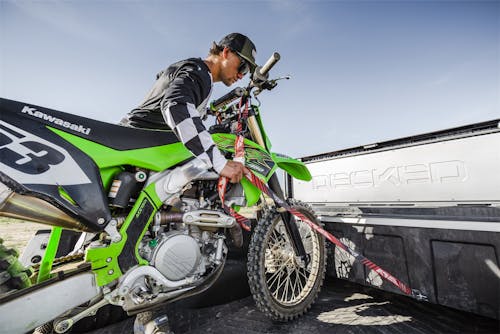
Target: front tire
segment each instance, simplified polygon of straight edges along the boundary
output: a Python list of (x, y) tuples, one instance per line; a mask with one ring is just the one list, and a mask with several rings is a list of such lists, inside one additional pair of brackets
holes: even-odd
[[(303, 221), (294, 217), (305, 249), (310, 258), (309, 263), (305, 267), (296, 257), (280, 214), (274, 209), (269, 211), (259, 220), (254, 232), (250, 243), (248, 259), (248, 271), (249, 285), (257, 307), (271, 319), (285, 322), (301, 316), (308, 310), (316, 299), (324, 280), (326, 265), (326, 251), (324, 238)], [(321, 225), (311, 208), (302, 202), (292, 201), (291, 206), (303, 214), (315, 224)]]

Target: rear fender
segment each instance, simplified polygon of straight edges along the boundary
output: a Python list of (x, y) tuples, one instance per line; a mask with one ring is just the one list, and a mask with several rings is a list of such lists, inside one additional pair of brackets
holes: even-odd
[(107, 221), (111, 219), (111, 214), (107, 205), (107, 195), (102, 189), (102, 183), (98, 168), (90, 157), (70, 143), (58, 136), (36, 117), (28, 117), (21, 110), (32, 110), (23, 104), (15, 101), (0, 99), (0, 181), (19, 194), (32, 196), (48, 202), (70, 216), (79, 220), (91, 231), (100, 231), (104, 226), (97, 221)]

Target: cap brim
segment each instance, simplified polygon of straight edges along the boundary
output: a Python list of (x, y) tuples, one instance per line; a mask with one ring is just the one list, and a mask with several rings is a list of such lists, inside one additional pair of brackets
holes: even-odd
[(235, 51), (241, 58), (245, 59), (245, 61), (249, 64), (250, 68), (250, 72), (253, 73), (255, 70), (257, 66), (257, 64), (250, 59), (248, 57), (237, 51)]

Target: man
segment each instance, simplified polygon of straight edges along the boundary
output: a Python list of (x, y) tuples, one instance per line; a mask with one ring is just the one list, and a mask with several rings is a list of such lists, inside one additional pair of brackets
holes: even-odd
[[(211, 93), (213, 83), (222, 82), (228, 87), (243, 78), (245, 74), (255, 69), (256, 65), (255, 61), (256, 51), (254, 43), (247, 36), (237, 33), (231, 33), (223, 38), (219, 43), (213, 43), (208, 56), (203, 60), (199, 58), (191, 58), (173, 64), (157, 75), (157, 79), (151, 90), (147, 95), (141, 105), (133, 110), (121, 121), (122, 125), (134, 127), (154, 129), (172, 129), (179, 139), (193, 154), (196, 158), (200, 159), (222, 176), (226, 177), (233, 183), (239, 182), (243, 178), (244, 167), (241, 163), (227, 160), (219, 150), (203, 124), (199, 114), (204, 113)], [(137, 315), (134, 325), (134, 333), (169, 333), (168, 318), (160, 312), (144, 312)], [(237, 243), (242, 243), (241, 229), (238, 225), (231, 231), (234, 240), (238, 239)]]
[(228, 161), (218, 149), (202, 122), (200, 116), (204, 111), (211, 94), (212, 84), (216, 82), (223, 82), (226, 86), (230, 86), (240, 79), (247, 73), (254, 70), (256, 66), (255, 60), (256, 50), (254, 43), (247, 37), (239, 33), (231, 33), (223, 38), (218, 44), (214, 42), (208, 56), (203, 60), (199, 58), (192, 58), (175, 63), (157, 75), (157, 81), (140, 106), (130, 112), (120, 124), (135, 127), (157, 129), (172, 129), (177, 136), (191, 152), (222, 176), (226, 177), (233, 183), (239, 182), (243, 175), (243, 164), (233, 161)]

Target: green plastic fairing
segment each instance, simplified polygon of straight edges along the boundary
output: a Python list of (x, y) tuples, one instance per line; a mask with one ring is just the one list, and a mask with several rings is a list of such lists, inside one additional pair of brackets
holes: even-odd
[(48, 128), (90, 156), (101, 170), (111, 167), (129, 165), (154, 171), (161, 171), (169, 168), (191, 157), (191, 152), (180, 142), (172, 144), (139, 149), (119, 151), (105, 146), (65, 132), (54, 128)]
[[(261, 146), (247, 139), (244, 140), (245, 152), (245, 158), (246, 166), (252, 170), (259, 178), (267, 183), (278, 167), (281, 168), (293, 177), (305, 181), (310, 181), (312, 177), (309, 171), (303, 162), (281, 154), (268, 152)], [(214, 134), (213, 138), (219, 149), (223, 151), (234, 153), (234, 144), (236, 136), (232, 134)], [(244, 177), (241, 182), (243, 187), (248, 206), (252, 206), (256, 204), (262, 192)]]
[(277, 163), (279, 167), (285, 171), (294, 178), (305, 181), (311, 181), (312, 177), (308, 169), (305, 164), (301, 161), (278, 153), (271, 153), (273, 160)]
[[(247, 139), (244, 139), (245, 158), (246, 166), (251, 169), (254, 174), (264, 181), (267, 182), (277, 168), (276, 164), (269, 153), (261, 146)], [(234, 144), (236, 139), (236, 135), (223, 133), (212, 134), (212, 136), (219, 149), (222, 151), (234, 153)], [(247, 202), (247, 206), (252, 206), (256, 204), (260, 197), (261, 191), (245, 178), (242, 178), (241, 182)]]
[(130, 237), (129, 229), (135, 217), (140, 214), (141, 206), (145, 199), (155, 207), (150, 217), (147, 218), (147, 222), (142, 228), (141, 234), (137, 236), (136, 240), (130, 240), (127, 242), (133, 242), (134, 246), (135, 256), (139, 265), (146, 265), (149, 263), (138, 254), (138, 244), (143, 237), (157, 210), (162, 204), (155, 191), (155, 183), (152, 183), (141, 192), (135, 204), (120, 229), (121, 241), (113, 243), (106, 247), (92, 248), (87, 251), (86, 256), (86, 261), (91, 263), (92, 269), (96, 275), (96, 280), (99, 287), (110, 283), (121, 276), (122, 272), (119, 264), (118, 259), (124, 248), (128, 238)]

